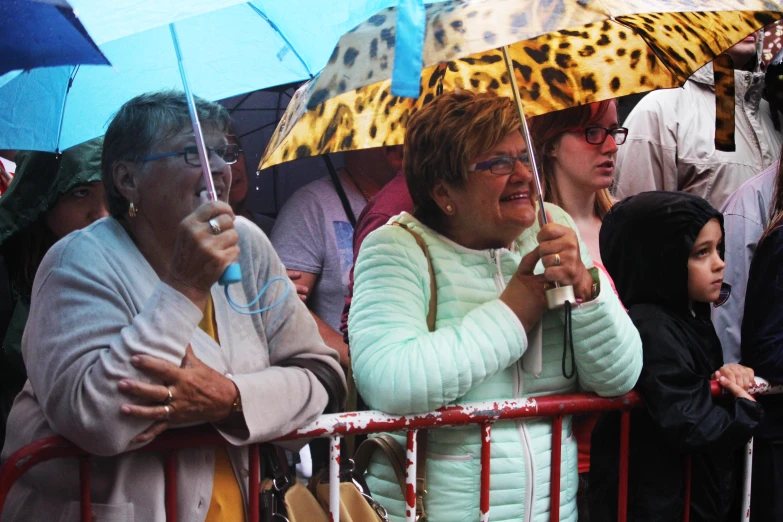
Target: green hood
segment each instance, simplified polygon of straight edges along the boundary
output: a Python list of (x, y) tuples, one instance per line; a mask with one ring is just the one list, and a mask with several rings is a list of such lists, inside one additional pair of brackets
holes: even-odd
[(60, 196), (77, 186), (101, 180), (101, 157), (103, 138), (99, 137), (65, 150), (62, 154), (34, 151), (24, 151), (17, 154), (17, 167), (15, 176), (9, 188), (0, 198), (0, 245), (19, 231), (34, 223), (46, 212), (53, 208)]

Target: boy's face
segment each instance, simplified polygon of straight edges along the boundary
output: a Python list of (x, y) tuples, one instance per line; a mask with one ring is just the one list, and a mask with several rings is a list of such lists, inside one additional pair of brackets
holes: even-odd
[(696, 302), (711, 303), (719, 299), (725, 265), (719, 254), (718, 247), (722, 240), (722, 234), (720, 225), (717, 219), (714, 218), (704, 225), (696, 239), (688, 260), (688, 289), (689, 299)]

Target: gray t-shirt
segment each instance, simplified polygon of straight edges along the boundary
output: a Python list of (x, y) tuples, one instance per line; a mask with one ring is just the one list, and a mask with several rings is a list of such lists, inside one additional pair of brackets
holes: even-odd
[[(338, 330), (348, 286), (350, 270), (353, 264), (353, 228), (347, 217), (338, 195), (330, 179), (326, 176), (299, 189), (290, 197), (281, 210), (274, 225), (270, 239), (281, 260), (287, 269), (319, 274), (317, 281), (308, 298), (308, 308), (335, 330)], [(366, 203), (365, 198), (348, 183), (342, 183), (354, 214), (357, 219)]]

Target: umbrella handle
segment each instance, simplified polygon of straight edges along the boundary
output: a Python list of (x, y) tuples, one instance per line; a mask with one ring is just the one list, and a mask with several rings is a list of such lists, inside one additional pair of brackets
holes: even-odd
[[(539, 218), (541, 226), (547, 225), (548, 221), (545, 210), (542, 184), (536, 161), (534, 148), (524, 112), (512, 62), (508, 52), (508, 47), (504, 45), (501, 48), (508, 74), (514, 101), (517, 109), (523, 136), (525, 140), (530, 161), (531, 169), (536, 186), (539, 209)], [(572, 286), (560, 286), (558, 282), (554, 282), (554, 288), (545, 291), (548, 308), (552, 310), (562, 308), (566, 302), (576, 303), (574, 291)]]
[(227, 286), (242, 281), (241, 266), (237, 263), (231, 263), (225, 270), (218, 281), (221, 286)]
[[(214, 186), (208, 155), (196, 109), (194, 98), (192, 94), (184, 67), (183, 60), (175, 27), (172, 22), (169, 26), (173, 44), (177, 58), (180, 73), (186, 98), (202, 169), (203, 178), (208, 196), (211, 201), (217, 201), (217, 195)], [(240, 282), (242, 278), (240, 265), (237, 263), (233, 263), (226, 268), (219, 280), (219, 285), (224, 286)]]

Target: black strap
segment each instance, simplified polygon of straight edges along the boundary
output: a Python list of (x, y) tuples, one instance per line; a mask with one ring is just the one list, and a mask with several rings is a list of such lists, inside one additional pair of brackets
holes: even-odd
[[(564, 337), (562, 363), (562, 371), (563, 375), (566, 379), (570, 379), (574, 377), (576, 369), (575, 366), (575, 360), (572, 325), (572, 306), (569, 300), (564, 303), (564, 312), (565, 316), (564, 321)], [(567, 351), (570, 346), (571, 360), (571, 368), (570, 372), (566, 372), (566, 367)]]
[(330, 158), (327, 154), (323, 154), (322, 156), (329, 172), (330, 177), (337, 193), (347, 217), (353, 228), (355, 229), (356, 225), (356, 218), (351, 208), (348, 198), (340, 181), (336, 170)]

